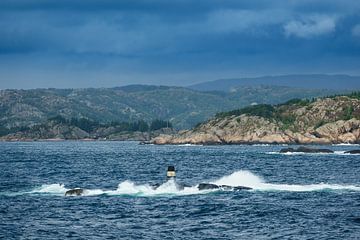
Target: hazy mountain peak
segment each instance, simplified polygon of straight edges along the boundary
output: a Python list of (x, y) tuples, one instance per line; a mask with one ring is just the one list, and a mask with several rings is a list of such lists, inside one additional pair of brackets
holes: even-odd
[(338, 75), (318, 74), (294, 74), (292, 75), (264, 76), (259, 77), (245, 78), (223, 79), (205, 82), (189, 86), (189, 88), (200, 91), (211, 91), (215, 90), (228, 92), (242, 86), (257, 86), (261, 85), (274, 86), (280, 86), (300, 88), (309, 89), (319, 89), (342, 90), (351, 90), (360, 89), (360, 76), (354, 76), (344, 75), (336, 74)]

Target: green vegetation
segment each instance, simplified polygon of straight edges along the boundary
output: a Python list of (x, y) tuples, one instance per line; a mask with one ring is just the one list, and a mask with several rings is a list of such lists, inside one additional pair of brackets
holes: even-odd
[(358, 99), (360, 99), (360, 91), (355, 91), (357, 92), (353, 92), (347, 95), (345, 95), (351, 98)]
[(347, 106), (344, 112), (343, 120), (348, 120), (352, 118), (353, 116), (352, 117), (354, 110), (353, 106)]
[(69, 120), (59, 115), (57, 115), (57, 116), (49, 118), (48, 121), (57, 123), (61, 124), (65, 124), (71, 126), (75, 126), (87, 132), (90, 132), (99, 127), (103, 126), (105, 126), (95, 121), (90, 120), (85, 118), (75, 119), (77, 118), (72, 118)]
[(87, 132), (91, 132), (93, 131), (100, 126), (102, 126), (102, 125), (95, 121), (90, 120), (85, 118), (75, 119), (77, 118), (73, 118), (69, 121), (69, 125), (72, 125), (78, 127), (83, 130)]
[(150, 125), (150, 130), (157, 130), (163, 128), (172, 128), (172, 124), (168, 121), (164, 121), (159, 119), (155, 119), (157, 120), (153, 120)]
[[(93, 132), (100, 128), (105, 128), (114, 127), (117, 132), (142, 132), (153, 131), (158, 130), (164, 128), (173, 128), (172, 124), (168, 121), (165, 121), (160, 119), (156, 119), (148, 123), (143, 120), (132, 122), (112, 122), (104, 124), (84, 118), (75, 119), (75, 118), (67, 119), (59, 115), (57, 115), (48, 119), (48, 123), (63, 124), (69, 126), (74, 126), (79, 128), (89, 133)], [(30, 131), (37, 131), (47, 123), (42, 123), (44, 124), (35, 125), (31, 127), (19, 127), (7, 128), (0, 125), (0, 136), (4, 136), (12, 133)]]
[[(359, 110), (355, 110), (353, 105), (350, 101), (348, 102), (346, 97), (360, 100), (360, 92), (351, 92), (353, 93), (342, 95), (336, 95), (319, 98), (305, 99), (301, 99), (297, 98), (289, 100), (285, 103), (272, 106), (267, 104), (260, 104), (226, 112), (223, 112), (216, 114), (215, 118), (223, 118), (231, 116), (239, 116), (243, 114), (262, 117), (268, 119), (272, 121), (281, 122), (282, 124), (281, 126), (282, 130), (290, 129), (297, 131), (298, 127), (296, 123), (296, 117), (293, 111), (301, 107), (305, 107), (307, 111), (311, 110), (312, 106), (311, 104), (319, 100), (320, 101), (326, 98), (339, 98), (340, 101), (344, 101), (345, 106), (337, 113), (331, 113), (326, 110), (326, 115), (332, 116), (332, 118), (328, 120), (324, 120), (322, 119), (317, 122), (309, 122), (305, 121), (305, 124), (314, 124), (315, 129), (322, 126), (330, 121), (339, 120), (349, 120), (353, 118), (360, 119), (360, 114)], [(241, 119), (237, 119), (238, 123)]]
[(317, 123), (316, 124), (314, 127), (316, 129), (326, 124), (326, 121), (322, 120)]
[(166, 127), (172, 128), (172, 124), (168, 121), (157, 119), (153, 120), (150, 124), (142, 120), (137, 121), (133, 122), (118, 122), (114, 121), (109, 123), (104, 124), (84, 118), (77, 119), (73, 118), (69, 120), (59, 115), (48, 119), (49, 121), (61, 124), (65, 124), (69, 126), (75, 126), (89, 133), (94, 131), (99, 128), (115, 127), (118, 132), (134, 132), (138, 131), (142, 132), (153, 131), (158, 130), (162, 128), (168, 128)]
[(60, 115), (59, 115), (52, 117), (48, 118), (48, 121), (52, 121), (58, 123), (63, 123), (68, 124), (69, 122), (69, 121)]
[[(218, 118), (222, 118), (230, 116), (239, 116), (243, 114), (245, 114), (253, 116), (257, 116), (265, 118), (271, 120), (281, 121), (284, 125), (284, 129), (286, 129), (290, 127), (296, 121), (295, 116), (285, 113), (283, 113), (283, 111), (278, 109), (273, 106), (265, 104), (261, 104), (259, 105), (251, 106), (240, 109), (227, 112), (218, 113), (216, 116)], [(288, 105), (289, 104), (302, 104), (306, 101), (301, 101), (295, 100), (293, 101), (289, 101)], [(280, 106), (284, 106), (286, 104), (284, 104)]]
[[(231, 92), (200, 92), (185, 88), (175, 87), (133, 85), (119, 88), (79, 89), (44, 89), (22, 90), (0, 90), (0, 125), (8, 128), (18, 126), (31, 126), (46, 123), (47, 119), (55, 115), (60, 114), (67, 119), (86, 119), (93, 122), (73, 123), (89, 130), (94, 122), (105, 124), (113, 121), (118, 122), (134, 122), (143, 120), (149, 123), (154, 119), (172, 119), (171, 123), (176, 129), (192, 128), (196, 123), (205, 121), (220, 111), (226, 111), (251, 105), (252, 103), (265, 104), (278, 104), (293, 98), (309, 98), (333, 94), (337, 92), (326, 90), (310, 90), (286, 87), (270, 86), (238, 87)], [(142, 129), (146, 126), (142, 124)]]
[(110, 127), (115, 127), (118, 132), (130, 132), (139, 131), (144, 132), (148, 131), (149, 128), (147, 123), (146, 122), (141, 120), (142, 121), (130, 122), (132, 123), (126, 122), (111, 122), (110, 125), (104, 125), (103, 123), (102, 127), (107, 127), (112, 126)]
[(3, 136), (13, 133), (21, 131), (26, 131), (30, 129), (29, 127), (16, 127), (8, 128), (1, 126), (0, 127), (0, 137)]
[(200, 128), (203, 123), (204, 122), (199, 122), (195, 124), (194, 129), (196, 129)]
[(360, 99), (360, 91), (356, 91), (346, 94), (334, 94), (321, 97), (323, 98), (334, 98), (343, 96), (355, 99)]
[(257, 116), (265, 118), (271, 120), (279, 121), (283, 123), (283, 128), (286, 129), (293, 125), (296, 119), (294, 115), (287, 113), (287, 109), (291, 106), (307, 106), (311, 103), (317, 100), (313, 99), (311, 100), (305, 99), (292, 99), (283, 104), (280, 104), (274, 107), (274, 106), (266, 104), (261, 104), (247, 107), (227, 112), (223, 112), (216, 114), (215, 118), (222, 118), (230, 116), (239, 116), (245, 114), (253, 116)]
[(279, 104), (279, 106), (288, 105), (307, 106), (312, 103), (316, 101), (316, 99), (315, 98), (309, 99), (304, 99), (294, 98), (296, 99), (292, 99), (282, 104)]
[(275, 118), (277, 120), (283, 123), (283, 130), (289, 129), (294, 124), (296, 119), (295, 116), (286, 114), (280, 114), (278, 112)]
[(240, 109), (235, 110), (227, 112), (223, 112), (216, 114), (215, 118), (223, 118), (229, 116), (239, 116), (243, 114), (247, 114), (249, 115), (262, 117), (270, 119), (271, 118), (273, 118), (275, 110), (275, 109), (272, 105), (264, 104), (258, 104), (260, 105), (256, 105), (247, 107)]

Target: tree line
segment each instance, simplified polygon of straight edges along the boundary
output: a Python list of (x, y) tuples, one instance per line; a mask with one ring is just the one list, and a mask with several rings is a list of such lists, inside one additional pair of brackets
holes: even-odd
[(158, 130), (162, 128), (173, 128), (172, 124), (168, 121), (157, 119), (153, 120), (149, 123), (143, 120), (140, 120), (132, 122), (128, 122), (122, 121), (123, 122), (114, 121), (107, 123), (100, 123), (96, 121), (85, 118), (75, 118), (67, 119), (59, 115), (48, 119), (49, 121), (53, 121), (59, 123), (75, 126), (87, 132), (91, 132), (101, 127), (115, 127), (119, 131), (126, 131), (133, 132), (138, 131), (142, 132), (153, 131)]
[[(157, 119), (153, 120), (149, 123), (143, 120), (140, 120), (132, 122), (119, 122), (115, 121), (108, 123), (101, 123), (85, 118), (75, 118), (67, 119), (59, 115), (54, 117), (48, 118), (48, 122), (54, 122), (58, 124), (63, 124), (71, 126), (75, 126), (89, 133), (90, 133), (101, 127), (114, 127), (118, 131), (134, 132), (138, 131), (142, 132), (153, 131), (158, 130), (164, 128), (171, 128), (174, 126), (168, 121)], [(0, 136), (4, 136), (8, 134), (19, 132), (30, 131), (36, 131), (40, 127), (47, 123), (42, 123), (44, 124), (35, 125), (31, 127), (24, 126), (22, 127), (16, 127), (8, 128), (0, 125)]]

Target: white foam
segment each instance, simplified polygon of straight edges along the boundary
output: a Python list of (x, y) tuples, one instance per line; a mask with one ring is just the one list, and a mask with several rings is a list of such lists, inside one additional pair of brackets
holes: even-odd
[[(155, 189), (147, 184), (141, 185), (137, 185), (129, 180), (121, 182), (115, 190), (89, 189), (84, 189), (83, 196), (93, 196), (105, 194), (110, 195), (126, 195), (145, 196), (168, 195), (184, 195), (199, 194), (200, 192), (196, 186), (190, 187), (186, 187), (180, 191), (177, 187), (175, 181), (168, 181), (164, 183)], [(32, 191), (26, 193), (45, 193), (53, 195), (65, 195), (65, 192), (70, 189), (66, 189), (64, 185), (60, 184), (52, 184), (48, 185), (43, 185), (40, 187), (36, 188)], [(201, 193), (207, 193), (202, 191)]]
[(359, 146), (360, 144), (345, 143), (341, 143), (337, 144), (331, 144), (334, 146)]
[(197, 188), (196, 186), (190, 187), (185, 187), (184, 189), (180, 190), (178, 189), (174, 180), (169, 180), (161, 185), (155, 189), (149, 185), (147, 184), (141, 185), (137, 185), (134, 183), (130, 181), (125, 181), (119, 184), (117, 189), (114, 191), (107, 191), (106, 193), (110, 195), (133, 195), (144, 196), (167, 195), (184, 195), (197, 194), (200, 192)]
[(194, 147), (204, 146), (201, 144), (192, 144), (189, 143), (185, 144), (179, 144), (175, 146), (183, 147), (187, 147), (196, 146)]
[(358, 155), (360, 154), (355, 154), (345, 153), (345, 151), (335, 151), (332, 153), (313, 153), (297, 152), (287, 152), (283, 153), (279, 152), (266, 152), (266, 154), (273, 154), (277, 155), (275, 154), (282, 155), (311, 155), (309, 156), (314, 155), (347, 155), (345, 156), (352, 155)]
[(277, 184), (267, 183), (260, 177), (254, 174), (249, 171), (237, 171), (230, 175), (222, 177), (218, 180), (212, 183), (219, 185), (240, 186), (244, 186), (252, 188), (255, 190), (270, 191), (282, 191), (305, 192), (310, 191), (331, 190), (347, 190), (360, 191), (360, 186), (351, 185), (329, 184), (322, 183), (316, 184), (305, 185), (289, 184)]
[(40, 193), (57, 194), (65, 194), (66, 191), (70, 189), (66, 189), (64, 185), (62, 184), (44, 184), (40, 187), (36, 188), (29, 193)]
[[(302, 192), (328, 190), (343, 190), (360, 191), (360, 186), (351, 185), (331, 184), (322, 183), (305, 185), (295, 184), (281, 184), (267, 183), (260, 177), (249, 171), (241, 170), (220, 178), (210, 183), (219, 185), (238, 186), (243, 186), (252, 188), (253, 190), (266, 191), (281, 191)], [(84, 189), (83, 196), (93, 196), (105, 194), (114, 196), (115, 195), (147, 196), (181, 195), (204, 194), (218, 190), (213, 190), (199, 191), (197, 185), (190, 187), (186, 187), (181, 190), (178, 189), (174, 180), (167, 181), (158, 187), (156, 189), (147, 184), (142, 184), (138, 185), (131, 181), (126, 180), (120, 183), (116, 190), (88, 189)], [(61, 195), (63, 196), (68, 189), (62, 184), (51, 184), (49, 185), (43, 185), (27, 193), (45, 193), (55, 195)]]
[(258, 176), (257, 176), (249, 171), (240, 170), (229, 175), (223, 177), (211, 183), (219, 185), (238, 186), (248, 186), (246, 187), (255, 186), (260, 184), (264, 181)]
[(253, 188), (257, 190), (272, 191), (281, 191), (302, 192), (316, 191), (329, 190), (343, 190), (360, 191), (360, 187), (359, 186), (349, 185), (329, 184), (322, 183), (316, 184), (304, 185), (300, 185), (292, 184), (294, 185), (284, 184), (273, 184), (265, 183), (255, 188)]
[(264, 147), (269, 146), (290, 146), (287, 144), (267, 144), (263, 143), (265, 144), (251, 144), (251, 146), (266, 146)]

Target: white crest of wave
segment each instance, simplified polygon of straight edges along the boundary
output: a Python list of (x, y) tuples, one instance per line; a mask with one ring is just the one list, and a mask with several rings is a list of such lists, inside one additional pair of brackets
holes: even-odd
[(360, 187), (359, 186), (349, 185), (329, 184), (322, 183), (316, 184), (305, 185), (289, 184), (272, 184), (266, 183), (258, 187), (257, 190), (278, 191), (282, 191), (303, 192), (313, 191), (330, 190), (345, 190), (360, 191)]
[(341, 143), (337, 144), (331, 144), (334, 146), (359, 146), (360, 144), (350, 143)]
[[(155, 188), (147, 184), (139, 185), (127, 180), (119, 184), (116, 190), (89, 189), (84, 189), (83, 196), (92, 196), (105, 194), (110, 195), (128, 195), (145, 196), (168, 195), (185, 195), (196, 194), (201, 193), (196, 186), (192, 187), (186, 187), (182, 190), (178, 189), (175, 180), (170, 180), (164, 183), (155, 189)], [(65, 192), (69, 190), (62, 184), (45, 184), (39, 187), (28, 193), (45, 193), (55, 195), (65, 195)]]
[(106, 192), (107, 194), (112, 195), (138, 195), (142, 196), (165, 195), (184, 195), (195, 194), (199, 193), (199, 190), (195, 187), (185, 187), (184, 189), (180, 190), (178, 189), (175, 181), (174, 180), (170, 180), (157, 187), (156, 189), (147, 184), (141, 185), (137, 185), (134, 183), (130, 181), (125, 181), (119, 184), (117, 189), (114, 191), (110, 191)]
[(42, 193), (59, 194), (65, 194), (65, 193), (68, 189), (67, 190), (63, 184), (43, 184), (42, 186), (34, 189), (31, 193)]
[(270, 191), (289, 191), (300, 192), (313, 191), (328, 190), (326, 189), (333, 190), (347, 190), (360, 191), (360, 186), (349, 185), (331, 184), (327, 184), (323, 183), (306, 185), (292, 184), (277, 184), (267, 183), (260, 177), (254, 174), (249, 171), (245, 171), (241, 170), (243, 171), (238, 171), (231, 174), (223, 177), (216, 181), (211, 182), (218, 185), (241, 186), (249, 187), (255, 190)]
[(310, 156), (327, 155), (358, 155), (360, 154), (355, 154), (345, 153), (345, 151), (335, 151), (331, 153), (312, 153), (296, 152), (287, 152), (283, 153), (279, 152), (267, 152), (266, 154), (284, 155), (305, 155)]
[(204, 145), (198, 144), (192, 144), (189, 143), (185, 144), (179, 144), (175, 146), (182, 147), (190, 147), (188, 146), (192, 147), (190, 146), (195, 147), (201, 147)]
[(244, 186), (254, 188), (260, 185), (264, 182), (263, 181), (260, 177), (254, 174), (249, 171), (243, 170), (241, 170), (233, 173), (227, 176), (225, 176), (211, 183), (218, 185), (238, 186)]
[[(264, 191), (281, 191), (304, 192), (310, 191), (333, 190), (343, 190), (360, 191), (360, 186), (351, 185), (329, 184), (324, 183), (304, 185), (296, 184), (282, 184), (266, 183), (261, 177), (256, 175), (249, 171), (241, 170), (228, 175), (210, 183), (219, 185), (238, 186), (243, 186), (252, 188), (253, 190)], [(82, 195), (89, 196), (100, 195), (104, 194), (111, 195), (130, 195), (139, 196), (186, 195), (205, 193), (217, 190), (210, 190), (202, 191), (198, 190), (197, 186), (187, 187), (180, 190), (174, 180), (170, 180), (155, 188), (147, 184), (142, 184), (138, 185), (133, 182), (126, 180), (128, 181), (121, 182), (115, 190), (89, 189), (84, 189), (84, 194)], [(56, 195), (65, 195), (65, 193), (68, 189), (62, 184), (51, 184), (47, 185), (43, 185), (28, 193), (46, 193)]]

